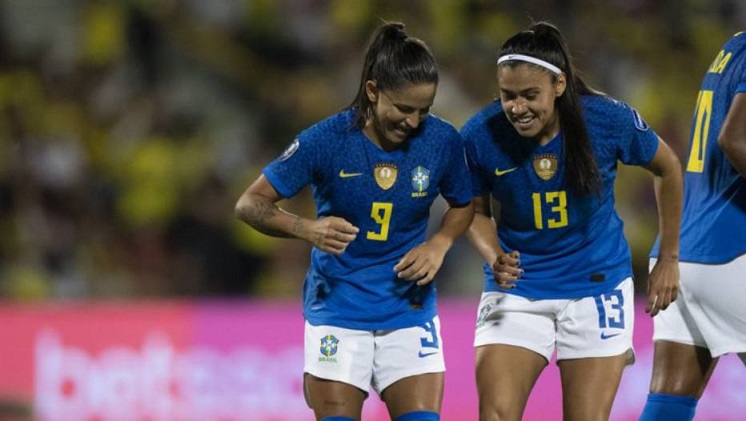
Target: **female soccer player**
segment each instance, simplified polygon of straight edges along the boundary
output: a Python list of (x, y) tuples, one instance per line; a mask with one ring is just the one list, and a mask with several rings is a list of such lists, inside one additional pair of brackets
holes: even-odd
[[(633, 291), (630, 250), (623, 234), (623, 225), (614, 208), (614, 183), (618, 162), (646, 167), (655, 177), (663, 255), (650, 275), (651, 295), (659, 298), (647, 308), (654, 313), (674, 300), (678, 285), (678, 241), (681, 206), (681, 171), (677, 157), (632, 107), (589, 88), (575, 73), (563, 36), (555, 26), (540, 22), (506, 40), (497, 59), (497, 79), (499, 98), (472, 117), (462, 129), (473, 180), (475, 215), (467, 237), (485, 259), (485, 285), (480, 304), (475, 339), (480, 420), (520, 420), (533, 385), (556, 349), (562, 384), (564, 420), (607, 420), (625, 365), (632, 361)], [(491, 199), (500, 204), (493, 220)]]
[[(746, 33), (740, 31), (723, 46), (704, 76), (698, 96), (691, 133), (690, 150), (684, 182), (684, 200), (681, 237), (681, 296), (670, 308), (654, 317), (655, 356), (649, 397), (640, 420), (692, 420), (698, 403), (721, 355), (736, 352), (746, 364), (746, 308), (743, 301), (746, 291)], [(656, 243), (651, 254), (651, 266), (661, 258), (661, 250)]]
[[(376, 30), (368, 47), (358, 94), (349, 108), (302, 131), (281, 156), (267, 166), (260, 177), (243, 193), (236, 206), (236, 215), (258, 230), (270, 235), (303, 239), (313, 245), (311, 264), (306, 276), (303, 291), (305, 326), (305, 386), (307, 401), (319, 420), (334, 421), (359, 419), (368, 390), (372, 386), (385, 402), (392, 419), (400, 421), (439, 420), (444, 381), (444, 364), (433, 280), (455, 238), (465, 231), (473, 218), (470, 186), (461, 137), (451, 124), (430, 114), (438, 82), (437, 64), (425, 43), (407, 35), (401, 23), (388, 23)], [(279, 199), (292, 197), (308, 184), (312, 187), (318, 218), (312, 221), (286, 212), (275, 206)], [(429, 239), (425, 239), (431, 205), (440, 193), (450, 205), (437, 231)]]

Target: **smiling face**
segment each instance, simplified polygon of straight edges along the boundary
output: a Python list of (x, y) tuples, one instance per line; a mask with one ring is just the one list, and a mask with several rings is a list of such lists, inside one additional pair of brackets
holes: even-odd
[(564, 73), (556, 75), (544, 69), (531, 64), (519, 64), (514, 66), (502, 65), (498, 67), (497, 77), (503, 109), (509, 120), (521, 136), (533, 139), (543, 145), (549, 142), (560, 130), (559, 118), (554, 100), (564, 93), (566, 85), (566, 79)]
[(399, 89), (387, 90), (380, 90), (374, 81), (367, 81), (366, 86), (366, 93), (372, 105), (370, 114), (367, 119), (363, 132), (371, 140), (383, 149), (388, 151), (398, 147), (417, 131), (418, 127), (428, 116), (435, 97), (436, 89), (436, 84), (423, 84), (407, 85)]

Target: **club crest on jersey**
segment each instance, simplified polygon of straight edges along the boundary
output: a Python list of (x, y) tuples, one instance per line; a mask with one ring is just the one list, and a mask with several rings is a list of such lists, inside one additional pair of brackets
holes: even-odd
[(339, 345), (339, 339), (333, 335), (328, 334), (321, 338), (320, 343), (320, 352), (323, 357), (319, 357), (319, 361), (336, 362), (337, 360), (333, 356), (337, 353)]
[(379, 163), (374, 166), (374, 177), (377, 184), (380, 187), (384, 190), (387, 190), (392, 187), (396, 180), (398, 172), (397, 166), (392, 163)]
[(533, 157), (533, 167), (537, 175), (542, 179), (546, 181), (550, 180), (554, 176), (557, 171), (558, 165), (558, 156), (551, 154), (541, 154)]
[(280, 156), (279, 159), (280, 161), (284, 161), (291, 157), (298, 149), (299, 147), (299, 139), (295, 138), (286, 148)]
[(487, 318), (491, 312), (492, 308), (493, 307), (489, 304), (485, 304), (479, 311), (478, 318), (477, 317), (476, 327), (480, 327), (483, 326), (486, 322)]
[(417, 166), (411, 173), (411, 184), (414, 190), (412, 193), (412, 197), (423, 197), (427, 196), (427, 192), (425, 191), (429, 185), (429, 170), (421, 166)]
[(646, 131), (650, 128), (649, 127), (640, 114), (634, 109), (632, 109), (633, 116), (635, 127), (640, 131)]

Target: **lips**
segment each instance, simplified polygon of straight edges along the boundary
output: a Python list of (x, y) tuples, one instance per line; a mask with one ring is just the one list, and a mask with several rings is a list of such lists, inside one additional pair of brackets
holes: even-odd
[(400, 138), (405, 139), (410, 135), (410, 131), (398, 127), (394, 127), (391, 131), (395, 134), (394, 135)]
[(514, 116), (510, 118), (512, 122), (517, 128), (524, 130), (529, 129), (533, 122), (534, 122), (535, 118), (531, 116), (527, 117), (525, 116), (518, 118)]

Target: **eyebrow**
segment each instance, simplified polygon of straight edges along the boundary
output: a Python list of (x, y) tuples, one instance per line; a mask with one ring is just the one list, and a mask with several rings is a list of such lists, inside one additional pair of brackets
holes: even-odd
[(506, 89), (501, 87), (500, 90), (501, 92), (512, 93), (523, 94), (523, 95), (531, 93), (538, 91), (540, 92), (541, 91), (541, 87), (535, 86), (536, 87), (531, 87), (518, 91), (517, 92), (512, 90)]

